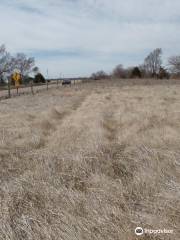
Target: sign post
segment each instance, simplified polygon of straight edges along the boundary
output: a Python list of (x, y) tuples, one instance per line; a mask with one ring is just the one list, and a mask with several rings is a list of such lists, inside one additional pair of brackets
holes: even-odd
[(17, 95), (19, 92), (19, 90), (21, 77), (20, 73), (16, 72), (15, 72), (12, 77), (15, 83), (15, 87), (17, 91)]

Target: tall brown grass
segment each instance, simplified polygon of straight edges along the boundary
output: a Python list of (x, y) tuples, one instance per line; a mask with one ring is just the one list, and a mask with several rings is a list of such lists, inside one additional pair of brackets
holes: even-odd
[(33, 96), (24, 96), (10, 100), (0, 101), (0, 239), (7, 240), (38, 240), (42, 239), (63, 240), (104, 240), (138, 239), (133, 230), (138, 226), (151, 229), (174, 229), (174, 235), (144, 235), (139, 239), (172, 239), (178, 240), (180, 235), (180, 189), (179, 185), (180, 175), (180, 110), (180, 86), (177, 82), (172, 84), (160, 80), (157, 84), (142, 79), (141, 83), (109, 81), (82, 84), (68, 88), (53, 89), (48, 92), (42, 92)]

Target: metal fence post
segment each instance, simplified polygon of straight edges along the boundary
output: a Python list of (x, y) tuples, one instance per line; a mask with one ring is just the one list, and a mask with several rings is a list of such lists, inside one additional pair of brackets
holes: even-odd
[(31, 81), (30, 85), (31, 83), (31, 92), (34, 96), (33, 84), (33, 81)]
[(11, 98), (11, 80), (12, 79), (8, 78), (8, 97)]

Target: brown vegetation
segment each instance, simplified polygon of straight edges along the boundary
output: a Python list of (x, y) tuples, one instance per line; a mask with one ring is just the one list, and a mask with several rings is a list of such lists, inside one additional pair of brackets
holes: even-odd
[[(179, 186), (180, 154), (179, 148), (180, 142), (180, 97), (179, 93), (180, 87), (179, 83), (170, 84), (165, 81), (155, 82), (140, 81), (138, 85), (134, 85), (134, 80), (125, 82), (108, 80), (76, 85), (67, 88), (51, 89), (40, 93), (33, 96), (29, 95), (1, 101), (0, 114), (0, 239), (7, 240), (43, 239), (64, 240), (104, 240), (137, 239), (134, 233), (135, 227), (140, 226), (152, 229), (174, 229), (174, 235), (157, 235), (156, 240), (172, 239), (178, 240), (180, 225), (180, 206), (179, 202), (180, 190)], [(141, 239), (155, 239), (153, 235), (142, 236)]]

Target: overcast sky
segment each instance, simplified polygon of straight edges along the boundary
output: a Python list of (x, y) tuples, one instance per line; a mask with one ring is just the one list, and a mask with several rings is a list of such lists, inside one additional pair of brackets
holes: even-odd
[(137, 65), (142, 63), (147, 54), (155, 48), (161, 47), (163, 50), (164, 65), (169, 55), (173, 55), (180, 54), (180, 0), (77, 0), (0, 0), (0, 44), (5, 44), (10, 53), (23, 52), (30, 56), (34, 56), (37, 64), (45, 75), (47, 67), (48, 68), (50, 77), (58, 77), (61, 73), (65, 76), (69, 76), (88, 75), (93, 72), (101, 69), (110, 72), (114, 66), (121, 63), (125, 66)]

